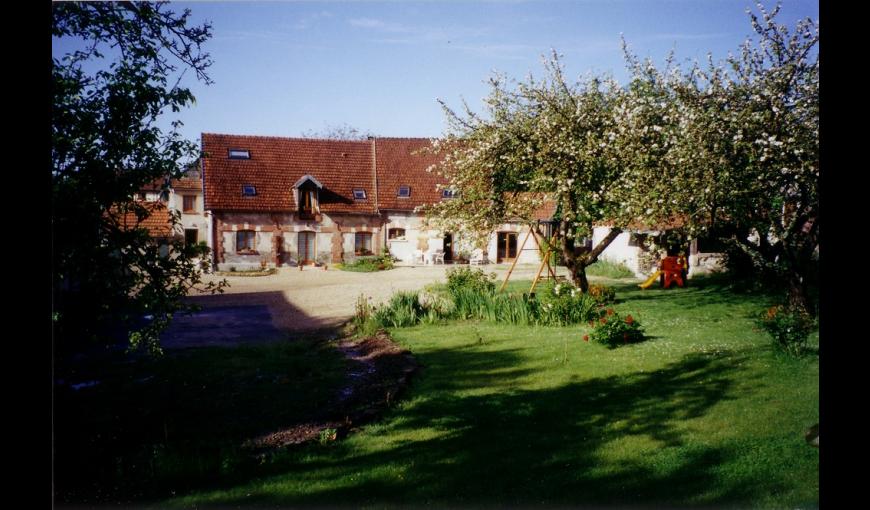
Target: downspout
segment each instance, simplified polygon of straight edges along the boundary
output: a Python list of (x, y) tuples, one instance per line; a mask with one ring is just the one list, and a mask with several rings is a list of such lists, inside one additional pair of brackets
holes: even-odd
[(201, 185), (203, 201), (203, 213), (207, 220), (207, 244), (210, 250), (211, 250), (210, 255), (212, 259), (213, 268), (217, 268), (217, 255), (215, 247), (216, 245), (214, 234), (214, 215), (210, 210), (206, 202), (207, 193), (206, 195), (205, 162), (205, 155), (204, 146), (201, 133), (200, 147), (201, 146), (200, 160), (201, 180)]
[(372, 167), (373, 173), (374, 195), (374, 207), (375, 213), (381, 220), (381, 227), (383, 239), (383, 249), (387, 248), (387, 242), (385, 232), (383, 232), (385, 224), (384, 218), (380, 216), (379, 204), (378, 200), (379, 194), (379, 187), (376, 162), (377, 158), (376, 143), (376, 138), (373, 136), (368, 136), (369, 140), (371, 141), (372, 153)]

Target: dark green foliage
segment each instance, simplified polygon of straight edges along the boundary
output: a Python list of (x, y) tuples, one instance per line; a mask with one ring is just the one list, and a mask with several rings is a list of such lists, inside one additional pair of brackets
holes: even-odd
[[(199, 46), (211, 36), (211, 25), (188, 26), (189, 10), (178, 16), (163, 4), (122, 2), (53, 3), (52, 8), (52, 35), (56, 44), (81, 44), (85, 48), (52, 60), (52, 105), (51, 109), (53, 321), (55, 345), (62, 351), (77, 349), (84, 343), (103, 343), (128, 332), (132, 345), (158, 352), (157, 336), (175, 313), (190, 308), (180, 301), (190, 288), (199, 286), (201, 270), (209, 268), (207, 247), (200, 245), (185, 245), (183, 235), (156, 242), (140, 224), (152, 211), (132, 198), (145, 186), (162, 183), (165, 191), (171, 178), (181, 177), (185, 163), (198, 157), (196, 144), (182, 139), (176, 129), (182, 124), (176, 120), (170, 133), (164, 133), (154, 124), (165, 111), (177, 112), (195, 100), (188, 88), (179, 87), (179, 67), (193, 70), (199, 80), (210, 82), (205, 72), (212, 62)], [(117, 56), (111, 61), (103, 60), (103, 51)], [(213, 292), (222, 285), (201, 286)], [(178, 215), (172, 215), (173, 226), (179, 223)], [(142, 323), (143, 315), (152, 318)]]
[(606, 345), (610, 348), (614, 348), (620, 345), (635, 343), (642, 341), (644, 337), (642, 329), (639, 323), (630, 314), (623, 318), (616, 312), (612, 309), (607, 309), (606, 313), (598, 321), (594, 323), (594, 328), (588, 336), (592, 341)]
[[(204, 348), (157, 357), (114, 355), (59, 367), (55, 375), (65, 383), (54, 386), (55, 494), (57, 504), (105, 501), (135, 495), (165, 497), (176, 491), (228, 479), (238, 472), (254, 469), (258, 463), (244, 443), (267, 433), (292, 428), (319, 412), (332, 400), (344, 381), (344, 358), (332, 345), (316, 338), (296, 338), (291, 342), (267, 346), (232, 348)], [(93, 386), (77, 389), (74, 385), (98, 380)]]
[(337, 267), (342, 270), (356, 272), (370, 272), (393, 269), (394, 265), (392, 258), (389, 254), (386, 254), (381, 256), (370, 256), (358, 257), (352, 262), (338, 265)]

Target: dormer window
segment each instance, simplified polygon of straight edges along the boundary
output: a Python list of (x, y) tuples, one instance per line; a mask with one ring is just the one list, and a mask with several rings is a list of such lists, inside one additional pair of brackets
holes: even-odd
[(319, 190), (323, 187), (321, 183), (311, 175), (305, 175), (294, 184), (300, 219), (315, 219), (319, 211)]
[(242, 188), (242, 195), (245, 196), (256, 196), (256, 190), (255, 186), (249, 185), (244, 185)]
[(354, 199), (358, 200), (362, 200), (366, 199), (366, 193), (364, 189), (353, 189), (353, 191)]
[(442, 198), (447, 199), (455, 198), (456, 192), (453, 190), (447, 189), (443, 189), (442, 192)]
[(229, 159), (250, 159), (250, 151), (246, 149), (229, 149)]
[(411, 193), (410, 186), (404, 185), (399, 187), (397, 196), (400, 198), (409, 198)]

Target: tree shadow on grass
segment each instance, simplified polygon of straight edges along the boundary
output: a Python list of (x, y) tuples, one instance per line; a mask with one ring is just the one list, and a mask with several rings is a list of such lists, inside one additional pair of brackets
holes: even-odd
[[(723, 485), (715, 469), (734, 455), (725, 448), (686, 443), (685, 435), (692, 419), (703, 416), (716, 404), (731, 398), (733, 381), (740, 370), (739, 356), (721, 357), (690, 355), (655, 372), (598, 378), (542, 390), (510, 390), (510, 379), (522, 375), (506, 372), (498, 393), (485, 393), (488, 377), (496, 377), (493, 368), (520, 364), (511, 352), (466, 352), (462, 353), (462, 366), (478, 367), (469, 371), (428, 371), (410, 394), (411, 400), (379, 425), (377, 436), (405, 438), (368, 449), (349, 441), (287, 454), (260, 472), (263, 489), (245, 489), (249, 496), (209, 495), (208, 502), (220, 505), (427, 505), (472, 506), (641, 504), (645, 505), (734, 504), (758, 496), (751, 481), (733, 480)], [(424, 355), (420, 360), (430, 368), (456, 363), (457, 352), (447, 349)], [(281, 481), (305, 478), (307, 491)], [(652, 463), (645, 462), (646, 453), (660, 460)]]

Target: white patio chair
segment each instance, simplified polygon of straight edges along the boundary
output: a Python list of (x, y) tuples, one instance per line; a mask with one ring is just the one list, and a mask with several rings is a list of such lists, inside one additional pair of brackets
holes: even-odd
[(476, 249), (472, 254), (469, 260), (469, 265), (481, 265), (485, 263), (485, 259), (484, 259), (482, 250)]
[(412, 262), (415, 264), (419, 263), (420, 264), (425, 264), (425, 260), (423, 251), (418, 249), (413, 252), (412, 258)]
[(433, 264), (437, 264), (438, 263), (444, 264), (445, 262), (444, 260), (445, 254), (443, 250), (436, 250), (433, 256)]

